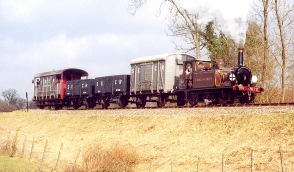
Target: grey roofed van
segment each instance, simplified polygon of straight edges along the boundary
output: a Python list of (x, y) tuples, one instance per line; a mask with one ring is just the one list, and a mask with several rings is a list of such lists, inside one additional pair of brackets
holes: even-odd
[(165, 54), (154, 56), (141, 57), (134, 59), (130, 62), (131, 66), (131, 88), (130, 92), (139, 94), (137, 92), (146, 93), (166, 93), (170, 92), (178, 87), (179, 82), (179, 78), (183, 71), (183, 61), (195, 60), (195, 58), (189, 55), (182, 53), (174, 53), (172, 54)]

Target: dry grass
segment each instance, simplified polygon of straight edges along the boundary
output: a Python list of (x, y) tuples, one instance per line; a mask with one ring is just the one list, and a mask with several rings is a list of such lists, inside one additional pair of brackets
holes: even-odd
[(70, 172), (129, 172), (134, 171), (134, 168), (138, 162), (139, 156), (138, 154), (132, 147), (128, 146), (122, 146), (118, 144), (114, 144), (112, 147), (106, 150), (104, 149), (99, 145), (94, 146), (90, 146), (85, 153), (83, 157), (83, 161), (81, 166), (74, 165), (70, 165), (65, 171)]
[(16, 133), (16, 134), (12, 140), (8, 138), (5, 143), (0, 144), (0, 154), (5, 155), (9, 155), (10, 157), (14, 157), (16, 155), (17, 149), (17, 143), (18, 133)]
[[(221, 171), (222, 155), (225, 159), (225, 171), (250, 171), (251, 148), (254, 150), (255, 169), (262, 171), (280, 171), (280, 156), (278, 151), (281, 144), (283, 150), (284, 162), (286, 171), (294, 171), (294, 107), (238, 107), (220, 108), (164, 109), (116, 110), (74, 111), (40, 111), (4, 113), (0, 115), (0, 143), (4, 142), (9, 132), (18, 132), (18, 147), (22, 147), (23, 137), (27, 134), (28, 146), (30, 141), (35, 136), (35, 149), (34, 154), (36, 159), (41, 159), (46, 138), (48, 141), (48, 148), (46, 155), (45, 162), (54, 166), (61, 143), (63, 143), (60, 166), (65, 167), (77, 159), (77, 163), (80, 167), (86, 164), (85, 158), (89, 163), (94, 155), (89, 154), (89, 147), (93, 146), (98, 152), (98, 158), (103, 155), (109, 155), (114, 149), (115, 154), (119, 154), (119, 148), (115, 150), (116, 143), (131, 146), (131, 151), (127, 157), (132, 157), (132, 150), (142, 157), (135, 161), (134, 171), (172, 171), (196, 171), (198, 157), (199, 159), (199, 171)], [(110, 159), (106, 164), (117, 162)], [(80, 149), (82, 150), (80, 156), (76, 158)], [(100, 145), (100, 150), (93, 145)], [(123, 147), (124, 153), (127, 149)]]

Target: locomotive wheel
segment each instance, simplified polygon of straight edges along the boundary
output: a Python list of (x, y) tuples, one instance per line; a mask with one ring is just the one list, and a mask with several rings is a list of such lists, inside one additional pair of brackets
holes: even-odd
[(120, 96), (118, 103), (118, 104), (120, 108), (124, 108), (128, 105), (128, 101), (127, 97), (123, 96)]
[(220, 99), (219, 101), (219, 105), (220, 104), (223, 106), (227, 105), (227, 101), (223, 99)]
[(253, 102), (255, 97), (254, 95), (248, 96), (247, 92), (244, 96), (244, 97), (239, 98), (239, 102), (242, 104), (249, 104)]
[(157, 105), (159, 108), (164, 107), (166, 103), (166, 100), (164, 96), (160, 95), (158, 98)]
[(146, 97), (144, 96), (139, 96), (141, 97), (137, 97), (136, 103), (136, 107), (139, 108), (144, 108), (146, 104)]
[(181, 94), (177, 96), (177, 106), (179, 107), (183, 107), (186, 103), (185, 97), (184, 94)]
[(195, 107), (193, 106), (197, 105), (198, 101), (198, 96), (194, 94), (191, 94), (188, 99), (188, 101), (191, 107)]

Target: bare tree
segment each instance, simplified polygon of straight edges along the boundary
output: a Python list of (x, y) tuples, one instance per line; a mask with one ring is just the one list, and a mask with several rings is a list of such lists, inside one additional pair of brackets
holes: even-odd
[(280, 51), (277, 53), (275, 53), (276, 58), (279, 63), (281, 67), (281, 85), (282, 91), (281, 102), (284, 102), (285, 98), (285, 94), (287, 73), (287, 68), (288, 62), (287, 64), (288, 57), (289, 59), (287, 52), (288, 47), (291, 46), (290, 40), (292, 35), (287, 34), (286, 32), (288, 31), (291, 33), (292, 28), (294, 23), (294, 5), (293, 1), (284, 0), (280, 0), (280, 1), (275, 0), (273, 6), (274, 11), (275, 13), (276, 21), (278, 29), (278, 33), (280, 42), (279, 47)]
[[(196, 58), (199, 59), (200, 57), (200, 41), (201, 41), (200, 37), (200, 33), (201, 31), (199, 21), (198, 23), (199, 17), (199, 13), (196, 13), (190, 12), (186, 9), (178, 5), (178, 3), (174, 0), (166, 0), (163, 2), (172, 4), (171, 5), (170, 10), (171, 15), (170, 20), (169, 30), (171, 31), (171, 36), (178, 36), (184, 39), (189, 46), (190, 44), (190, 48), (186, 49), (188, 51), (195, 50), (196, 54)], [(179, 48), (177, 49), (185, 50), (185, 48), (177, 46)]]
[(262, 71), (261, 80), (261, 84), (264, 85), (264, 82), (265, 72), (267, 68), (267, 61), (269, 58), (269, 51), (268, 34), (268, 22), (269, 4), (269, 0), (262, 0), (263, 6), (263, 38), (263, 46), (264, 44), (263, 51), (264, 51), (262, 65)]
[(147, 0), (129, 0), (130, 4), (129, 6), (129, 10), (133, 15), (136, 14), (136, 13), (140, 8), (143, 4), (145, 4)]
[[(201, 30), (200, 25), (198, 21), (199, 19), (199, 13), (191, 12), (184, 8), (180, 6), (177, 0), (162, 0), (160, 6), (167, 5), (170, 9), (170, 14), (169, 19), (170, 17), (169, 31), (172, 32), (168, 34), (171, 36), (178, 36), (182, 38), (190, 47), (188, 48), (184, 48), (184, 46), (176, 45), (176, 48), (179, 49), (188, 51), (195, 50), (196, 54), (196, 58), (199, 59), (200, 57), (200, 44), (201, 38), (200, 40), (201, 34), (200, 36)], [(130, 0), (130, 6), (133, 8), (130, 8), (133, 14), (135, 14), (138, 10), (147, 0)]]
[(15, 105), (17, 109), (25, 109), (26, 108), (27, 100), (23, 98), (20, 98), (20, 96), (17, 100), (17, 101), (16, 105)]
[[(264, 57), (264, 41), (263, 22), (259, 23), (258, 21), (254, 20), (249, 20), (248, 23), (248, 29), (246, 35), (245, 51), (246, 55), (246, 66), (248, 66), (254, 74), (258, 76), (258, 78), (262, 78), (262, 75), (264, 75), (264, 81), (260, 83), (262, 86), (266, 88), (266, 94), (262, 94), (258, 97), (256, 101), (270, 103), (268, 102), (278, 101), (274, 99), (277, 97), (276, 90), (277, 85), (273, 83), (278, 83), (273, 80), (274, 76), (275, 72), (274, 73), (273, 66), (275, 65), (275, 61), (272, 56), (268, 56), (265, 60)], [(264, 66), (266, 66), (266, 69), (264, 69)]]
[(11, 105), (15, 106), (17, 103), (17, 99), (18, 101), (19, 96), (16, 90), (14, 89), (7, 89), (9, 90), (2, 91), (2, 96), (4, 97), (4, 101), (8, 103), (10, 105)]
[(254, 1), (254, 5), (252, 8), (256, 17), (254, 21), (258, 24), (259, 23), (262, 27), (261, 33), (263, 34), (262, 38), (261, 38), (263, 41), (261, 43), (263, 51), (262, 57), (263, 55), (263, 60), (259, 62), (262, 64), (261, 69), (261, 74), (260, 76), (261, 80), (261, 84), (264, 88), (267, 77), (268, 67), (267, 65), (270, 57), (269, 52), (270, 47), (269, 42), (269, 31), (268, 33), (269, 27), (268, 29), (269, 17), (271, 8), (270, 7), (270, 1), (272, 0), (256, 0)]
[[(263, 55), (262, 53), (263, 60), (259, 62), (262, 64), (261, 68), (261, 80), (262, 86), (266, 87), (267, 91), (267, 94), (263, 95), (264, 101), (275, 101), (284, 102), (285, 98), (285, 94), (287, 87), (288, 78), (290, 77), (289, 67), (291, 66), (290, 61), (291, 48), (293, 52), (293, 32), (294, 8), (292, 0), (255, 0), (253, 8), (255, 17), (254, 20), (257, 24), (261, 25), (261, 32), (263, 35), (262, 42), (263, 48)], [(274, 98), (271, 96), (272, 94)]]

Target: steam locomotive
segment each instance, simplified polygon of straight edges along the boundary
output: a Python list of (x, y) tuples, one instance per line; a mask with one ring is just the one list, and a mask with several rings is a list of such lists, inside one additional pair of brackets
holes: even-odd
[(37, 106), (42, 109), (46, 107), (58, 109), (65, 107), (73, 107), (75, 110), (82, 106), (89, 108), (93, 108), (100, 104), (102, 108), (108, 108), (111, 103), (117, 104), (120, 108), (124, 108), (129, 104), (136, 104), (136, 107), (141, 108), (145, 107), (146, 102), (156, 102), (158, 107), (163, 107), (168, 102), (175, 103), (180, 107), (187, 105), (194, 106), (201, 102), (207, 105), (214, 104), (253, 103), (257, 93), (264, 92), (263, 88), (256, 86), (257, 77), (252, 75), (251, 70), (243, 64), (243, 58), (244, 48), (238, 48), (238, 63), (236, 67), (230, 68), (225, 68), (223, 60), (210, 61), (212, 60), (200, 60), (183, 53), (166, 54), (155, 56), (144, 57), (133, 59), (130, 64), (131, 68), (130, 75), (127, 74), (119, 75), (98, 77), (94, 79), (88, 79), (88, 73), (84, 70), (72, 68), (42, 73), (35, 75), (33, 80), (34, 88), (34, 100)]

